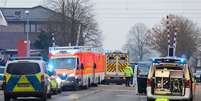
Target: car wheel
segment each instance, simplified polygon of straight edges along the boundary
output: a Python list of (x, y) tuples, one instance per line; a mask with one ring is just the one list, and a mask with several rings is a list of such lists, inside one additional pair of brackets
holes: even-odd
[(91, 82), (89, 78), (88, 80), (88, 85), (87, 83), (88, 87), (91, 87)]
[(47, 94), (43, 94), (41, 98), (41, 101), (47, 101)]
[(17, 100), (17, 97), (13, 97), (14, 100)]
[(74, 90), (76, 91), (80, 90), (80, 88), (77, 82), (74, 86)]
[(185, 100), (188, 101), (193, 101), (193, 97), (192, 96), (189, 100)]
[(10, 101), (11, 98), (10, 97), (5, 95), (4, 97), (4, 101)]
[(155, 101), (155, 99), (151, 99), (147, 98), (147, 101)]

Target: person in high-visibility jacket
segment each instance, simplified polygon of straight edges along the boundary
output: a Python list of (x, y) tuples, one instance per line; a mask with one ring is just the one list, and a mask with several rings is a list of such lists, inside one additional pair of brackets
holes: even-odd
[(130, 87), (130, 85), (131, 77), (132, 77), (134, 73), (133, 74), (133, 70), (130, 64), (125, 68), (124, 74), (125, 72), (126, 82), (125, 81), (126, 85), (125, 83), (126, 87)]

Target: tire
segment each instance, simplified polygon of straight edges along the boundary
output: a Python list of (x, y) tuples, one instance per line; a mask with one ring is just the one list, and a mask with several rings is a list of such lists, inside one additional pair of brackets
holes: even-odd
[(98, 84), (94, 84), (94, 87), (98, 87)]
[(155, 99), (151, 99), (147, 98), (147, 101), (155, 101)]
[(14, 100), (17, 100), (17, 97), (13, 97)]
[(52, 98), (52, 96), (50, 92), (48, 95), (47, 93), (47, 98), (50, 99)]
[(185, 100), (188, 101), (193, 101), (193, 97), (192, 96), (189, 100)]
[(10, 101), (11, 98), (10, 97), (5, 95), (4, 97), (4, 101)]
[(40, 100), (43, 101), (47, 101), (47, 94), (43, 94)]
[(89, 83), (88, 82), (86, 86), (83, 87), (86, 89), (90, 88), (89, 87)]
[(102, 78), (98, 77), (98, 84), (101, 84), (101, 79)]
[(89, 78), (88, 80), (88, 85), (87, 83), (88, 87), (91, 87), (91, 82)]
[(76, 91), (80, 90), (80, 88), (77, 82), (74, 86), (74, 90)]

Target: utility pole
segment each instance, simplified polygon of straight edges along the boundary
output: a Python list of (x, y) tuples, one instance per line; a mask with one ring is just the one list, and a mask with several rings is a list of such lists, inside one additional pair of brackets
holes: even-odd
[(30, 46), (29, 33), (30, 29), (29, 22), (29, 15), (31, 13), (27, 10), (26, 9), (25, 13), (27, 16), (27, 32), (26, 36), (27, 46), (27, 51), (26, 56), (29, 57), (30, 55)]
[(177, 39), (177, 28), (178, 27), (174, 26), (174, 37), (173, 42), (174, 40), (173, 44), (174, 50), (174, 56), (176, 56), (176, 51)]

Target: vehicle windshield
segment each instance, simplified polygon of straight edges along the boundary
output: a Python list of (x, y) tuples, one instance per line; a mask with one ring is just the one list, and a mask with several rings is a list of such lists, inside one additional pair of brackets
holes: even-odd
[(0, 74), (3, 74), (4, 72), (4, 68), (0, 68)]
[(145, 64), (142, 63), (138, 64), (138, 70), (140, 71), (139, 74), (140, 75), (147, 75), (150, 67), (150, 64)]
[(50, 59), (49, 61), (49, 65), (52, 65), (54, 68), (59, 69), (73, 69), (77, 66), (75, 65), (76, 63), (76, 58), (58, 58), (54, 59)]
[(35, 63), (12, 63), (8, 64), (6, 72), (10, 74), (19, 75), (27, 75), (40, 73), (40, 68), (39, 64)]

